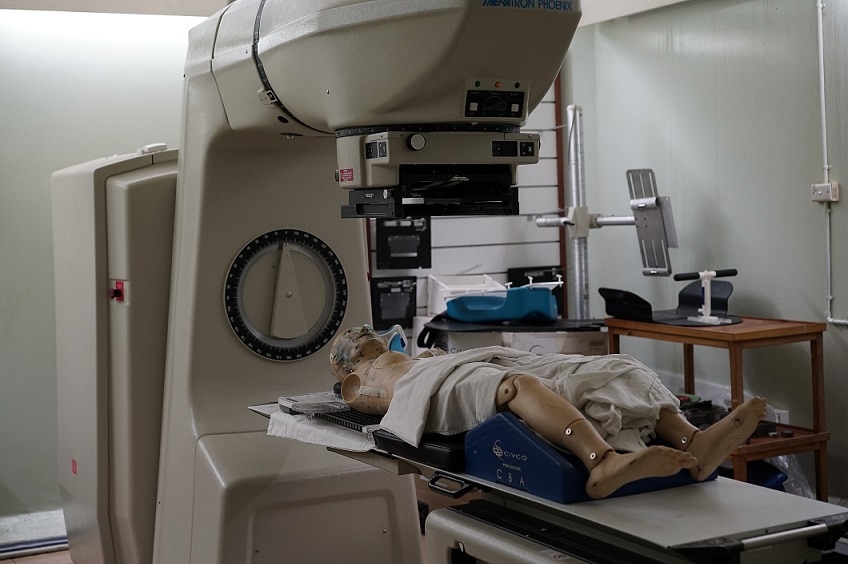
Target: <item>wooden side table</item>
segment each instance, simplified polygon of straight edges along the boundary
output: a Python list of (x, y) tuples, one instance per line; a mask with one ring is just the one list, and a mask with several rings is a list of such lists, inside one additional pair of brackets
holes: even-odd
[[(784, 425), (778, 425), (778, 438), (753, 438), (730, 455), (735, 479), (745, 481), (747, 477), (747, 462), (782, 455), (813, 451), (815, 457), (816, 491), (818, 499), (827, 502), (827, 443), (830, 433), (826, 430), (823, 365), (823, 333), (826, 329), (825, 323), (753, 318), (744, 317), (740, 324), (713, 326), (680, 326), (607, 318), (609, 353), (620, 353), (620, 337), (624, 336), (682, 343), (684, 358), (684, 389), (686, 393), (695, 393), (694, 345), (722, 348), (729, 350), (731, 399), (734, 408), (743, 402), (743, 351), (748, 348), (770, 346), (809, 341), (811, 357), (811, 376), (813, 417), (812, 428)], [(783, 437), (784, 432), (792, 436)]]

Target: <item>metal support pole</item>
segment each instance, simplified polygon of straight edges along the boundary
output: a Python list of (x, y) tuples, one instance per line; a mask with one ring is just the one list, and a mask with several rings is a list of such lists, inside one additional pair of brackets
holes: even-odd
[[(566, 122), (568, 157), (567, 165), (568, 193), (566, 204), (569, 208), (586, 208), (585, 194), (582, 123), (582, 108), (576, 105), (569, 105), (566, 109)], [(570, 253), (571, 267), (567, 271), (567, 278), (569, 311), (571, 319), (590, 319), (589, 302), (588, 271), (588, 236), (575, 236), (570, 238)]]

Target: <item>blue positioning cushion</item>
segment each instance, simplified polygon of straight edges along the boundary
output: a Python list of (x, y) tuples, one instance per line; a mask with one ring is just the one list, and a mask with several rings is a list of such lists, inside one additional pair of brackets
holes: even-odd
[[(493, 482), (510, 486), (540, 497), (561, 503), (574, 503), (592, 499), (585, 493), (585, 485), (588, 479), (588, 471), (580, 460), (575, 456), (557, 449), (537, 435), (515, 416), (509, 413), (501, 413), (468, 432), (465, 439), (466, 473)], [(688, 470), (682, 470), (677, 474), (667, 477), (641, 479), (627, 484), (608, 497), (629, 495), (695, 483)], [(714, 473), (709, 479), (716, 479)]]

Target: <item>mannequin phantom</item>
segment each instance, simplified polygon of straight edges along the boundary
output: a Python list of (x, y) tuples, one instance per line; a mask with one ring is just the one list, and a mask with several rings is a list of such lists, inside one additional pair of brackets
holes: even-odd
[[(414, 357), (389, 349), (385, 340), (368, 325), (347, 330), (336, 338), (330, 354), (331, 370), (342, 383), (342, 396), (347, 403), (361, 412), (387, 414), (395, 401), (405, 405), (416, 398), (400, 397), (420, 379), (433, 378), (439, 380), (438, 391), (430, 397), (428, 426), (442, 424), (431, 420), (435, 410), (442, 419), (445, 413), (456, 412), (457, 400), (474, 413), (472, 418), (480, 423), (501, 410), (513, 413), (546, 440), (575, 454), (590, 472), (585, 491), (592, 498), (604, 498), (626, 484), (642, 478), (674, 475), (686, 467), (696, 481), (708, 478), (733, 450), (748, 439), (765, 413), (765, 399), (753, 397), (717, 423), (702, 431), (690, 424), (680, 412), (678, 400), (648, 368), (627, 356), (589, 357), (562, 354), (538, 356), (497, 346), (449, 355), (434, 349)], [(655, 436), (671, 446), (639, 446), (618, 453), (615, 435), (635, 432), (643, 438)], [(474, 390), (486, 395), (493, 390), (490, 400), (462, 400), (461, 382), (467, 382)], [(439, 411), (439, 395), (454, 408)], [(616, 374), (604, 371), (605, 362)]]

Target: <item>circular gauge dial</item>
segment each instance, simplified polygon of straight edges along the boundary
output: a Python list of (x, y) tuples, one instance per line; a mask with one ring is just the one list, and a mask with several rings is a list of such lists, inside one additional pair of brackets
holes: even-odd
[(224, 304), (228, 322), (238, 338), (253, 352), (269, 360), (278, 361), (295, 361), (315, 353), (330, 341), (341, 325), (347, 306), (348, 288), (341, 262), (329, 246), (315, 235), (299, 230), (281, 229), (266, 233), (247, 244), (234, 259), (227, 274), (224, 291)]

